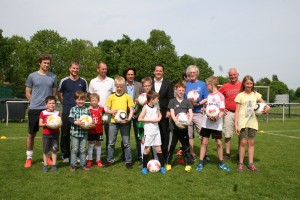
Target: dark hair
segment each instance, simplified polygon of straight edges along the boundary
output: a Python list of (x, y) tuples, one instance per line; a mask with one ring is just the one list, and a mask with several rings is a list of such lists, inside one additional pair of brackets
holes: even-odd
[(74, 97), (75, 101), (77, 99), (81, 99), (85, 100), (87, 96), (87, 93), (80, 90), (79, 90), (75, 92)]
[(187, 77), (187, 75), (185, 71), (184, 70), (181, 74), (182, 79), (188, 78)]
[(57, 101), (55, 96), (47, 96), (45, 99), (45, 103), (47, 103), (52, 100), (54, 100), (56, 104), (56, 100)]
[(40, 63), (44, 60), (50, 60), (50, 64), (51, 64), (52, 58), (52, 56), (47, 54), (43, 55), (42, 54), (39, 58), (39, 63)]
[(128, 71), (132, 70), (134, 73), (135, 76), (136, 74), (136, 69), (133, 67), (129, 67), (123, 71), (123, 76), (126, 80), (126, 76), (128, 72)]
[(254, 85), (255, 85), (253, 77), (249, 75), (247, 75), (243, 78), (242, 83), (242, 84), (240, 88), (240, 92), (243, 92), (245, 89), (245, 82), (248, 80), (252, 81), (253, 85), (252, 89), (250, 90), (254, 92)]
[(159, 94), (156, 92), (152, 90), (150, 90), (147, 94), (147, 101), (150, 102), (151, 100), (159, 97)]
[(184, 88), (185, 89), (186, 89), (186, 85), (184, 83), (180, 82), (176, 84), (175, 87), (176, 89), (180, 87)]
[(155, 71), (156, 67), (162, 67), (163, 72), (164, 70), (164, 65), (162, 64), (156, 64), (153, 71)]

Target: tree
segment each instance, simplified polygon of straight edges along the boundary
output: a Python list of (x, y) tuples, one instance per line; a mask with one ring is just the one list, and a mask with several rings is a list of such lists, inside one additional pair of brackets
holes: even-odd
[(219, 84), (220, 85), (222, 85), (226, 83), (230, 82), (230, 80), (228, 76), (226, 77), (220, 76), (216, 77), (218, 78)]
[(300, 99), (300, 87), (298, 87), (295, 92), (295, 96), (299, 99)]
[(163, 48), (170, 48), (171, 50), (175, 50), (175, 46), (172, 43), (171, 37), (167, 35), (164, 31), (153, 29), (150, 33), (150, 37), (147, 41), (147, 44), (151, 46), (152, 47), (154, 51), (158, 51), (162, 49)]
[(262, 78), (255, 83), (256, 85), (261, 86), (269, 86), (271, 82), (271, 80), (266, 77), (265, 77), (263, 78)]
[(272, 81), (279, 81), (279, 80), (276, 74), (273, 74), (272, 77)]
[(287, 85), (280, 81), (272, 81), (270, 85), (270, 102), (274, 102), (275, 100), (275, 96), (278, 94), (288, 94), (289, 91)]

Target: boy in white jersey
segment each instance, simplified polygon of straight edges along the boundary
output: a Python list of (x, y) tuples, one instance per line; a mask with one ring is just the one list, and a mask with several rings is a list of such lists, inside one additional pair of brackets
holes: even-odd
[[(200, 160), (197, 169), (199, 172), (202, 171), (203, 167), (203, 160), (206, 153), (209, 138), (212, 133), (212, 138), (215, 139), (217, 146), (217, 150), (219, 161), (219, 168), (223, 169), (226, 171), (230, 171), (230, 170), (223, 162), (223, 158), (222, 135), (222, 124), (223, 126), (222, 118), (224, 115), (224, 111), (225, 107), (224, 96), (217, 90), (218, 81), (217, 77), (212, 76), (206, 79), (206, 86), (209, 92), (210, 92), (207, 98), (207, 106), (210, 105), (214, 105), (218, 107), (220, 111), (218, 115), (215, 117), (210, 117), (205, 114), (204, 118), (203, 119), (202, 127), (200, 133), (203, 139), (202, 138), (202, 143), (200, 151)], [(203, 108), (203, 111), (205, 111), (205, 108)]]

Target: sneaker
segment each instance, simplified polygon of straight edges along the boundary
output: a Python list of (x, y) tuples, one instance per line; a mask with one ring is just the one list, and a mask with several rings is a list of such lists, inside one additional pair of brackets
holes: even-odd
[(248, 169), (254, 172), (259, 172), (260, 170), (253, 165), (255, 164), (249, 164), (248, 167)]
[(239, 172), (243, 171), (243, 163), (239, 163), (238, 166), (238, 171), (241, 171)]
[(148, 172), (147, 168), (142, 168), (141, 173), (141, 174), (145, 175), (149, 173)]
[(85, 166), (84, 166), (80, 168), (84, 171), (90, 171), (90, 168), (89, 168)]
[(111, 162), (107, 162), (104, 166), (105, 168), (110, 167), (114, 164)]
[(57, 165), (52, 165), (52, 170), (53, 172), (57, 172), (58, 170)]
[(47, 162), (48, 165), (53, 165), (53, 161), (52, 161), (51, 157), (48, 157)]
[(230, 160), (230, 154), (226, 154), (224, 157), (225, 162), (226, 160)]
[(127, 170), (128, 169), (132, 169), (133, 168), (132, 163), (126, 163)]
[(211, 160), (209, 156), (205, 155), (204, 159), (206, 163), (207, 161), (207, 163), (211, 162)]
[(99, 167), (103, 167), (103, 165), (101, 161), (101, 160), (97, 161), (96, 160), (96, 165)]
[(182, 156), (182, 150), (178, 150), (176, 154), (176, 156)]
[(166, 170), (169, 171), (171, 171), (172, 166), (169, 164), (166, 165)]
[(223, 163), (221, 164), (219, 164), (219, 168), (224, 170), (228, 172), (230, 171), (230, 168), (228, 167)]
[(166, 168), (165, 167), (161, 167), (160, 172), (162, 174), (166, 174)]
[(43, 172), (45, 172), (45, 173), (49, 171), (48, 166), (49, 165), (45, 165), (44, 167), (43, 165)]
[(90, 168), (93, 164), (93, 161), (92, 160), (88, 160), (86, 166), (86, 167)]
[(186, 173), (187, 172), (190, 172), (192, 168), (190, 165), (187, 165), (185, 168)]
[(199, 163), (197, 167), (197, 171), (201, 172), (203, 169), (203, 164), (201, 163)]
[(75, 172), (76, 170), (76, 166), (71, 166), (70, 171), (71, 172)]
[(68, 158), (63, 158), (63, 163), (69, 163), (70, 161), (70, 159)]
[(32, 165), (32, 159), (27, 159), (24, 165), (25, 168), (30, 168)]

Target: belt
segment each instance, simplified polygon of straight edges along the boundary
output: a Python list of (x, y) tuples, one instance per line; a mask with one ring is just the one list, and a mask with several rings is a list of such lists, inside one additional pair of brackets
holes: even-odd
[(235, 113), (235, 110), (227, 110), (230, 112)]

